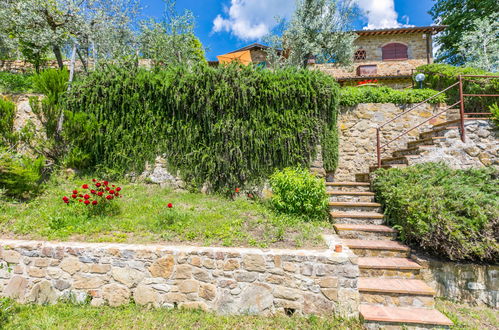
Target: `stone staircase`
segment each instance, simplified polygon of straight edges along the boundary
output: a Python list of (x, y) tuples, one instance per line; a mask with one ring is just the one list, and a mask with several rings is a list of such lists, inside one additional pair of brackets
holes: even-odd
[[(370, 174), (379, 167), (372, 165), (367, 173), (355, 174), (355, 182), (326, 182), (329, 199), (330, 213), (335, 223), (335, 230), (342, 240), (359, 258), (360, 278), (358, 284), (361, 299), (360, 314), (368, 329), (392, 329), (407, 328), (414, 329), (447, 328), (453, 324), (447, 317), (434, 308), (435, 291), (424, 282), (421, 274), (422, 266), (410, 258), (411, 249), (397, 240), (397, 230), (385, 225), (381, 205), (375, 202), (373, 193), (370, 189)], [(381, 159), (382, 168), (401, 168), (416, 163), (419, 157), (428, 150), (439, 148), (446, 140), (450, 131), (455, 131), (452, 135), (459, 138), (459, 120), (452, 120), (434, 126), (431, 130), (421, 133), (418, 139), (407, 143), (406, 148), (394, 151), (390, 156)]]

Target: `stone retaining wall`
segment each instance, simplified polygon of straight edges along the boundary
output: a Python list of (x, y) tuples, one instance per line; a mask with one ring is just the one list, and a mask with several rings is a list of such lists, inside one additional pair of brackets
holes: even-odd
[(499, 308), (499, 265), (493, 265), (467, 264), (445, 261), (441, 261), (421, 256), (413, 255), (413, 258), (426, 268), (422, 270), (423, 278), (430, 286), (436, 290), (438, 296), (457, 301), (470, 303), (474, 305), (486, 305), (495, 308)]
[(0, 294), (25, 303), (53, 303), (61, 299), (73, 299), (80, 302), (89, 300), (92, 306), (108, 304), (112, 306), (127, 304), (132, 300), (139, 305), (150, 305), (156, 307), (174, 307), (199, 308), (223, 314), (268, 314), (278, 312), (305, 314), (332, 314), (348, 317), (358, 316), (359, 296), (357, 286), (359, 271), (356, 258), (347, 247), (342, 253), (336, 253), (331, 250), (267, 250), (243, 248), (222, 248), (86, 243), (50, 243), (46, 242), (2, 240), (0, 252)]
[[(341, 106), (338, 122), (339, 128), (339, 165), (334, 175), (334, 181), (343, 181), (354, 180), (354, 173), (368, 173), (369, 167), (376, 164), (376, 128), (413, 106), (412, 104), (404, 104), (400, 105), (389, 103), (364, 103), (351, 107)], [(441, 111), (440, 105), (425, 104), (384, 127), (381, 139), (382, 143), (386, 142)], [(406, 148), (407, 142), (416, 140), (421, 132), (431, 129), (432, 125), (445, 121), (445, 115), (432, 120), (392, 143), (387, 151), (393, 151)]]

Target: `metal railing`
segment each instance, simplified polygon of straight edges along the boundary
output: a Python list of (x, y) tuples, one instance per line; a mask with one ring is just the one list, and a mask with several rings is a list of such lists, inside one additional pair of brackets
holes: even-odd
[[(416, 129), (435, 118), (445, 113), (459, 104), (459, 121), (460, 135), (462, 142), (466, 141), (464, 121), (471, 119), (487, 119), (487, 117), (477, 118), (466, 118), (467, 115), (491, 115), (491, 112), (469, 113), (465, 113), (465, 97), (499, 97), (499, 94), (467, 94), (463, 92), (463, 85), (467, 78), (477, 78), (498, 79), (499, 76), (475, 75), (460, 75), (457, 82), (451, 85), (429, 98), (417, 104), (376, 128), (376, 139), (377, 167), (381, 168), (382, 159), (381, 158), (382, 153), (389, 145), (403, 136)], [(402, 133), (383, 144), (381, 142), (381, 137), (382, 129), (387, 125), (393, 122), (397, 119), (412, 111), (431, 100), (435, 98), (439, 95), (458, 86), (459, 92), (459, 101), (447, 107), (443, 110), (415, 126)]]

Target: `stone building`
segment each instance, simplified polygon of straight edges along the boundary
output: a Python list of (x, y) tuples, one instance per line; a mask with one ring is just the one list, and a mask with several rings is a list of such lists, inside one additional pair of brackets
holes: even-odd
[(396, 88), (404, 88), (412, 86), (412, 70), (421, 65), (433, 63), (432, 39), (435, 34), (444, 30), (446, 26), (427, 26), (425, 27), (393, 28), (389, 29), (365, 30), (354, 31), (358, 36), (354, 43), (355, 49), (353, 66), (348, 68), (341, 68), (332, 63), (313, 63), (314, 68), (332, 75), (343, 85), (357, 85), (360, 81), (371, 80), (376, 80), (384, 85)]
[(258, 65), (262, 65), (266, 66), (266, 54), (265, 50), (270, 47), (256, 43), (255, 43), (239, 49), (226, 54), (217, 56), (218, 62), (210, 62), (211, 65), (216, 65), (219, 63), (228, 63), (236, 61), (245, 65), (252, 63)]

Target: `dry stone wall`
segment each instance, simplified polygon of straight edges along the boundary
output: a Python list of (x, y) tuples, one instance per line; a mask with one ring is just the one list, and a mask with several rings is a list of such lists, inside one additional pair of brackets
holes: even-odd
[[(341, 107), (338, 121), (339, 129), (339, 165), (334, 175), (334, 180), (339, 181), (354, 180), (354, 173), (368, 173), (369, 167), (376, 164), (376, 128), (413, 106), (412, 104), (399, 105), (390, 103), (367, 103), (349, 107)], [(434, 105), (426, 104), (386, 125), (382, 132), (381, 141), (386, 142), (438, 113), (443, 105)], [(431, 129), (432, 125), (445, 121), (445, 114), (432, 120), (392, 143), (388, 150), (405, 149), (407, 142), (416, 140), (420, 133)]]
[(222, 248), (86, 243), (57, 243), (2, 240), (0, 252), (0, 295), (26, 303), (53, 303), (62, 299), (72, 299), (80, 302), (90, 300), (93, 306), (109, 305), (118, 306), (133, 301), (138, 304), (159, 307), (175, 307), (198, 308), (224, 314), (269, 314), (279, 312), (294, 312), (298, 314), (332, 314), (348, 317), (358, 316), (359, 296), (357, 286), (359, 271), (356, 258), (347, 247), (340, 254), (329, 250), (269, 250), (238, 248)]

